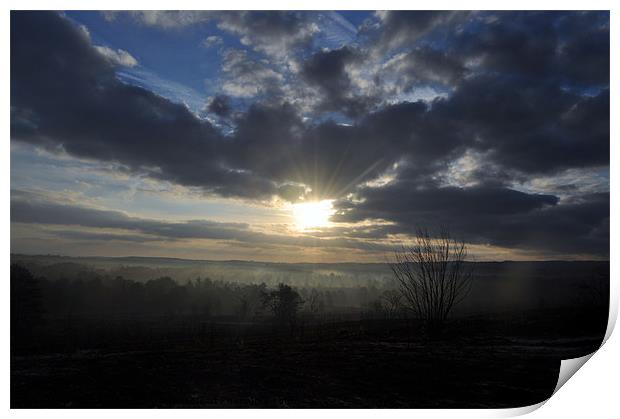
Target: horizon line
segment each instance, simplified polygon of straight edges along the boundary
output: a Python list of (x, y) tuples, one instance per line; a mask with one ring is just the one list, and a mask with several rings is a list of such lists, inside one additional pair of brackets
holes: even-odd
[[(159, 256), (141, 256), (137, 255), (115, 256), (76, 256), (56, 254), (39, 254), (17, 253), (10, 253), (10, 257), (16, 256), (39, 257), (51, 257), (81, 259), (93, 258), (106, 259), (127, 259), (131, 258), (138, 259), (162, 259), (191, 262), (224, 263), (259, 263), (289, 265), (300, 265), (304, 264), (319, 265), (352, 264), (363, 265), (383, 265), (387, 262), (289, 262), (268, 261), (233, 259), (199, 259)], [(506, 259), (504, 260), (466, 261), (468, 263), (529, 263), (536, 262), (540, 263), (565, 262), (605, 262), (609, 263), (611, 259), (545, 259), (515, 260)]]

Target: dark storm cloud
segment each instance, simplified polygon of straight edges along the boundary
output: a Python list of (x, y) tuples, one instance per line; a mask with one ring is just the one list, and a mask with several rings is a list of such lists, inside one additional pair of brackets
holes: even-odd
[(416, 85), (422, 85), (428, 83), (437, 83), (449, 86), (455, 85), (465, 76), (466, 72), (464, 65), (461, 61), (444, 51), (437, 50), (429, 47), (417, 47), (405, 53), (399, 54), (389, 61), (385, 67), (386, 72), (393, 73), (397, 83), (404, 91), (409, 90)]
[(360, 52), (346, 46), (339, 49), (321, 51), (317, 52), (304, 62), (301, 71), (302, 78), (310, 85), (318, 88), (322, 98), (319, 106), (320, 110), (327, 111), (340, 112), (351, 117), (359, 116), (368, 110), (377, 99), (356, 94), (354, 86), (347, 70), (347, 66), (353, 64), (361, 64), (364, 59)]
[(215, 114), (220, 117), (227, 117), (231, 115), (232, 110), (228, 96), (222, 95), (215, 95), (210, 101), (207, 106), (207, 111)]
[(370, 237), (379, 238), (386, 234), (396, 232), (413, 234), (418, 226), (449, 226), (454, 234), (470, 242), (508, 247), (549, 251), (594, 254), (601, 256), (608, 256), (609, 193), (586, 196), (580, 201), (560, 204), (557, 197), (551, 195), (529, 194), (505, 188), (480, 186), (468, 188), (447, 187), (424, 189), (416, 189), (416, 185), (410, 185), (403, 182), (382, 188), (368, 188), (360, 195), (365, 201), (356, 204), (346, 201), (337, 203), (338, 212), (334, 220), (349, 222), (378, 219), (391, 221), (394, 225), (369, 231)]
[(21, 191), (12, 191), (11, 210), (11, 223), (72, 226), (99, 229), (112, 229), (135, 232), (136, 236), (125, 234), (114, 234), (107, 232), (80, 231), (68, 233), (64, 231), (57, 233), (61, 237), (72, 236), (73, 239), (95, 240), (102, 239), (106, 241), (113, 239), (128, 241), (185, 240), (197, 239), (222, 240), (258, 245), (265, 244), (286, 246), (344, 248), (360, 249), (374, 251), (384, 251), (392, 248), (381, 244), (374, 244), (352, 238), (329, 238), (321, 239), (314, 237), (268, 234), (252, 230), (247, 223), (229, 223), (204, 220), (194, 220), (171, 222), (129, 216), (123, 212), (93, 208), (50, 201), (40, 196)]
[[(417, 184), (411, 184), (407, 182), (397, 182), (393, 185), (380, 188), (365, 188), (362, 192), (365, 202), (355, 206), (362, 210), (356, 217), (373, 218), (382, 218), (381, 213), (382, 208), (394, 213), (423, 212), (456, 211), (465, 216), (469, 216), (477, 214), (490, 215), (508, 215), (527, 212), (547, 206), (558, 204), (558, 198), (552, 195), (530, 194), (504, 188), (480, 186), (467, 188), (451, 187), (430, 188), (419, 189)], [(373, 217), (363, 217), (363, 210), (371, 212)], [(398, 201), (393, 198), (399, 196)]]
[(434, 141), (424, 141), (439, 127), (436, 122), (428, 118), (429, 106), (421, 102), (394, 105), (368, 115), (351, 126), (328, 122), (311, 126), (305, 125), (291, 106), (253, 106), (237, 120), (236, 136), (228, 143), (230, 160), (238, 167), (252, 167), (254, 174), (274, 179), (280, 182), (290, 181), (304, 184), (312, 188), (315, 198), (335, 198), (351, 191), (358, 185), (378, 176), (395, 162), (406, 158), (415, 163), (418, 171), (428, 173), (445, 163), (460, 146), (458, 140), (439, 138)]
[[(499, 165), (526, 172), (550, 172), (564, 168), (604, 164), (607, 156), (609, 95), (607, 89), (594, 98), (584, 98), (554, 85), (527, 82), (522, 79), (490, 75), (469, 78), (458, 86), (453, 95), (430, 106), (420, 103), (406, 103), (391, 105), (360, 118), (354, 126), (340, 126), (331, 122), (314, 125), (306, 125), (291, 106), (255, 104), (245, 115), (238, 116), (234, 136), (226, 138), (209, 123), (199, 120), (185, 108), (141, 88), (125, 85), (115, 80), (113, 69), (92, 47), (83, 33), (66, 20), (53, 13), (12, 13), (12, 137), (54, 149), (60, 145), (66, 152), (78, 156), (121, 163), (134, 171), (227, 196), (265, 198), (283, 191), (290, 197), (291, 185), (303, 183), (332, 198), (377, 175), (398, 160), (408, 160), (422, 170), (439, 169), (470, 147), (489, 152)], [(345, 91), (350, 82), (344, 68), (347, 62), (357, 59), (354, 50), (344, 49), (317, 53), (306, 63), (302, 72), (307, 80), (325, 91)], [(264, 88), (268, 84), (256, 79), (257, 71), (276, 80), (276, 72), (249, 65), (231, 50), (230, 68), (240, 89)], [(243, 83), (244, 75), (252, 75), (252, 82)]]
[(569, 14), (559, 21), (558, 29), (564, 39), (560, 46), (558, 53), (559, 66), (567, 81), (580, 85), (609, 85), (610, 65), (610, 45), (609, 12), (585, 12), (576, 14)]
[[(209, 123), (198, 119), (183, 106), (175, 104), (144, 89), (123, 84), (115, 79), (113, 69), (104, 58), (92, 48), (87, 37), (65, 19), (53, 13), (12, 13), (11, 101), (12, 111), (11, 138), (56, 150), (60, 149), (75, 156), (120, 163), (130, 170), (188, 186), (196, 186), (218, 195), (262, 199), (279, 194), (287, 199), (300, 197), (304, 188), (294, 182), (312, 184), (314, 190), (340, 191), (343, 187), (368, 176), (383, 146), (367, 136), (358, 140), (359, 129), (351, 130), (337, 128), (331, 124), (306, 127), (292, 107), (256, 105), (238, 119), (236, 131), (232, 138), (226, 138)], [(346, 154), (357, 150), (363, 158), (349, 159)], [(249, 66), (243, 74), (256, 74)]]
[(574, 86), (600, 85), (605, 86), (609, 84), (609, 14), (605, 12), (579, 12), (569, 13), (547, 12), (515, 12), (503, 13), (479, 14), (477, 23), (470, 28), (455, 34), (450, 48), (451, 52), (465, 61), (479, 61), (479, 64), (469, 64), (476, 70), (486, 72), (499, 72), (506, 76), (515, 76)]
[[(70, 154), (104, 160), (116, 160), (136, 169), (145, 166), (167, 166), (175, 171), (172, 166), (196, 152), (207, 158), (213, 155), (213, 142), (218, 135), (209, 124), (201, 123), (182, 106), (174, 104), (143, 89), (122, 84), (115, 79), (113, 69), (92, 47), (86, 37), (66, 20), (53, 13), (12, 12), (11, 17), (11, 100), (12, 114), (20, 116), (12, 118), (11, 137), (51, 148), (61, 145)], [(191, 154), (173, 145), (180, 136), (195, 149)], [(184, 178), (183, 169), (176, 174), (180, 178)]]
[(478, 76), (463, 82), (450, 98), (438, 100), (433, 105), (432, 117), (438, 121), (450, 121), (455, 131), (453, 135), (465, 139), (473, 149), (490, 152), (493, 160), (503, 167), (527, 173), (551, 173), (571, 167), (583, 167), (605, 165), (609, 164), (609, 92), (606, 88), (594, 97), (580, 96), (555, 85), (494, 76)]
[[(382, 220), (396, 224), (388, 229), (413, 234), (416, 226), (446, 224), (468, 241), (516, 248), (591, 254), (608, 257), (609, 211), (608, 195), (587, 197), (579, 202), (559, 202), (555, 196), (522, 193), (507, 188), (512, 182), (524, 180), (536, 175), (560, 173), (569, 168), (604, 167), (609, 164), (609, 91), (605, 89), (593, 97), (581, 96), (549, 84), (526, 82), (520, 79), (481, 75), (465, 80), (449, 98), (436, 100), (413, 119), (407, 105), (393, 106), (373, 116), (384, 122), (376, 125), (387, 127), (381, 131), (389, 136), (391, 126), (395, 135), (405, 135), (403, 131), (410, 133), (408, 140), (400, 139), (399, 144), (408, 144), (409, 154), (402, 154), (408, 164), (403, 164), (392, 183), (381, 188), (359, 188), (356, 193), (356, 200), (342, 200), (337, 203), (339, 210), (336, 221)], [(444, 187), (433, 175), (466, 150), (477, 150), (485, 158), (473, 168), (473, 177), (480, 186), (465, 188)], [(380, 235), (389, 233), (384, 228), (371, 232)]]
[(504, 76), (520, 77), (575, 87), (604, 86), (609, 84), (609, 45), (609, 12), (504, 12), (392, 11), (379, 13), (379, 24), (367, 29), (376, 40), (372, 47), (374, 54), (386, 55), (393, 48), (398, 48), (406, 59), (403, 63), (415, 63), (408, 67), (404, 66), (405, 74), (428, 74), (445, 79), (447, 75), (455, 79), (462, 75), (463, 66), (475, 73), (499, 73)]
[(147, 173), (153, 177), (189, 186), (195, 186), (224, 195), (263, 198), (277, 193), (277, 185), (267, 179), (260, 179), (247, 172), (237, 171), (227, 166), (218, 152), (223, 136), (209, 123), (198, 119), (185, 107), (171, 102), (144, 89), (120, 83), (114, 76), (114, 70), (102, 56), (91, 46), (87, 37), (67, 20), (54, 13), (32, 12), (12, 12), (11, 17), (11, 137), (53, 150), (61, 149), (75, 156), (120, 163), (135, 172)]
[[(523, 193), (507, 188), (512, 182), (527, 179), (538, 174), (555, 174), (569, 168), (602, 167), (609, 165), (609, 90), (604, 90), (594, 97), (584, 97), (563, 90), (555, 86), (527, 84), (513, 79), (479, 76), (462, 83), (451, 98), (436, 100), (430, 107), (420, 104), (396, 105), (371, 115), (369, 127), (381, 127), (380, 133), (388, 151), (391, 137), (396, 138), (404, 160), (392, 183), (379, 188), (357, 188), (354, 200), (341, 200), (336, 204), (340, 210), (333, 220), (348, 222), (383, 220), (396, 225), (369, 232), (380, 236), (395, 231), (414, 234), (416, 226), (446, 224), (467, 241), (525, 249), (592, 254), (608, 256), (609, 208), (608, 196), (588, 197), (581, 202), (559, 202), (555, 196)], [(466, 150), (477, 150), (485, 159), (473, 168), (473, 177), (480, 184), (476, 187), (460, 188), (442, 186), (435, 175)]]
[[(355, 117), (353, 126), (302, 118), (298, 104), (289, 104), (292, 73), (280, 74), (278, 65), (253, 57), (254, 52), (228, 49), (223, 54), (223, 92), (255, 100), (246, 111), (232, 112), (224, 96), (215, 96), (207, 110), (221, 117), (229, 117), (235, 129), (226, 136), (182, 107), (143, 89), (119, 83), (110, 62), (97, 52), (83, 32), (55, 13), (11, 13), (11, 137), (53, 150), (61, 149), (74, 156), (119, 163), (129, 170), (224, 196), (263, 199), (276, 195), (294, 202), (311, 187), (311, 198), (338, 198), (338, 221), (385, 220), (394, 225), (342, 233), (370, 237), (412, 231), (415, 225), (447, 223), (469, 240), (497, 245), (605, 254), (608, 231), (608, 195), (585, 197), (580, 201), (514, 191), (515, 185), (542, 175), (553, 176), (568, 169), (603, 168), (609, 166), (609, 13), (511, 13), (381, 12), (368, 49), (347, 47), (310, 53), (293, 82), (320, 92), (318, 111), (335, 111)], [(238, 35), (243, 43), (267, 55), (287, 55), (292, 47), (304, 44), (315, 30), (303, 15), (262, 12), (234, 13), (218, 16), (220, 28)], [(373, 83), (393, 79), (402, 90), (441, 85), (449, 90), (445, 97), (426, 102), (394, 102), (386, 86), (383, 97), (363, 95), (348, 68), (369, 66), (381, 50), (391, 49)], [(451, 163), (472, 151), (484, 159), (469, 170), (476, 186), (463, 188), (448, 187), (440, 181)], [(390, 170), (396, 178), (384, 187), (368, 188), (363, 184)], [(139, 230), (145, 234), (164, 234), (157, 225)], [(174, 227), (177, 234), (184, 229), (203, 231), (191, 225)], [(182, 21), (197, 21), (198, 16), (178, 17)], [(360, 201), (342, 198), (352, 192)], [(144, 15), (155, 23), (164, 18)]]
[(487, 233), (493, 242), (508, 247), (528, 247), (533, 249), (592, 254), (609, 258), (609, 227), (610, 205), (609, 193), (589, 195), (579, 202), (570, 203), (544, 209), (528, 214), (522, 214), (516, 217), (499, 220), (499, 230)]
[(314, 54), (303, 64), (302, 75), (311, 83), (321, 87), (325, 90), (347, 90), (350, 86), (350, 81), (345, 69), (346, 65), (359, 58), (354, 50), (348, 47), (343, 47), (336, 50), (321, 51)]

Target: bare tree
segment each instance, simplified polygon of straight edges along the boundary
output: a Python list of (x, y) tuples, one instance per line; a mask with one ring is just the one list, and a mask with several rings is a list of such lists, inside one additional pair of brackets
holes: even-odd
[(402, 308), (402, 293), (397, 290), (385, 290), (381, 297), (382, 303), (382, 307), (385, 313), (385, 316), (389, 319), (393, 319), (398, 318)]
[(470, 291), (473, 277), (471, 265), (466, 265), (467, 247), (464, 242), (453, 239), (446, 228), (441, 229), (435, 238), (425, 228), (418, 228), (413, 244), (395, 252), (394, 260), (390, 265), (392, 271), (398, 282), (400, 291), (403, 297), (405, 306), (426, 323), (428, 328), (435, 331), (441, 328), (454, 306), (461, 302)]

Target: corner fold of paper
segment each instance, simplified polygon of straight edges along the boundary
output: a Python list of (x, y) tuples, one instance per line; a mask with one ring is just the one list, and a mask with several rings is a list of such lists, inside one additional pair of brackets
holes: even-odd
[(516, 408), (504, 409), (500, 417), (513, 417), (525, 415), (534, 411), (543, 406), (567, 381), (592, 357), (596, 351), (592, 353), (581, 357), (569, 359), (561, 360), (560, 370), (558, 377), (558, 381), (552, 395), (548, 398), (538, 403), (532, 405)]
[(594, 354), (596, 351), (589, 354), (578, 358), (566, 359), (561, 361), (560, 369), (557, 383), (553, 393), (554, 394), (585, 364)]

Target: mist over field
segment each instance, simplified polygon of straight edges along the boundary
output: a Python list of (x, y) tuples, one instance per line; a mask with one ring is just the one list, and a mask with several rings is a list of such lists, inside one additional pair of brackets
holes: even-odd
[[(12, 261), (29, 269), (35, 276), (65, 283), (75, 282), (105, 284), (120, 279), (128, 280), (143, 284), (162, 278), (170, 278), (180, 286), (186, 286), (198, 280), (209, 281), (232, 287), (263, 284), (272, 288), (283, 282), (298, 289), (305, 295), (315, 290), (321, 291), (329, 302), (327, 309), (343, 312), (359, 313), (372, 308), (373, 303), (380, 302), (384, 292), (397, 289), (398, 285), (388, 265), (384, 263), (335, 263), (331, 264), (291, 263), (275, 263), (244, 261), (212, 261), (135, 257), (113, 258), (12, 255)], [(507, 262), (472, 263), (476, 278), (467, 300), (457, 309), (460, 314), (484, 314), (513, 310), (517, 311), (540, 308), (560, 308), (589, 304), (592, 297), (586, 291), (594, 282), (607, 279), (609, 270), (609, 262), (559, 261), (537, 262)], [(238, 302), (234, 301), (222, 306), (220, 314), (235, 314)]]
[[(609, 292), (609, 262), (521, 262), (469, 263), (476, 273), (469, 296), (456, 308), (438, 336), (408, 307), (387, 264), (289, 264), (240, 261), (211, 261), (133, 257), (121, 258), (12, 255), (12, 378), (14, 406), (96, 407), (317, 407), (445, 406), (446, 400), (437, 401), (437, 395), (448, 395), (453, 406), (525, 406), (550, 395), (555, 385), (560, 359), (582, 356), (600, 345), (606, 328)], [(436, 368), (447, 368), (459, 377), (448, 390), (443, 381), (419, 381), (412, 389), (409, 374), (437, 374)], [(388, 374), (394, 377), (379, 393), (375, 387), (349, 383)], [(487, 396), (480, 399), (480, 389), (495, 386)], [(320, 380), (306, 381), (306, 374), (319, 374)], [(93, 375), (99, 377), (95, 385), (84, 385)]]

